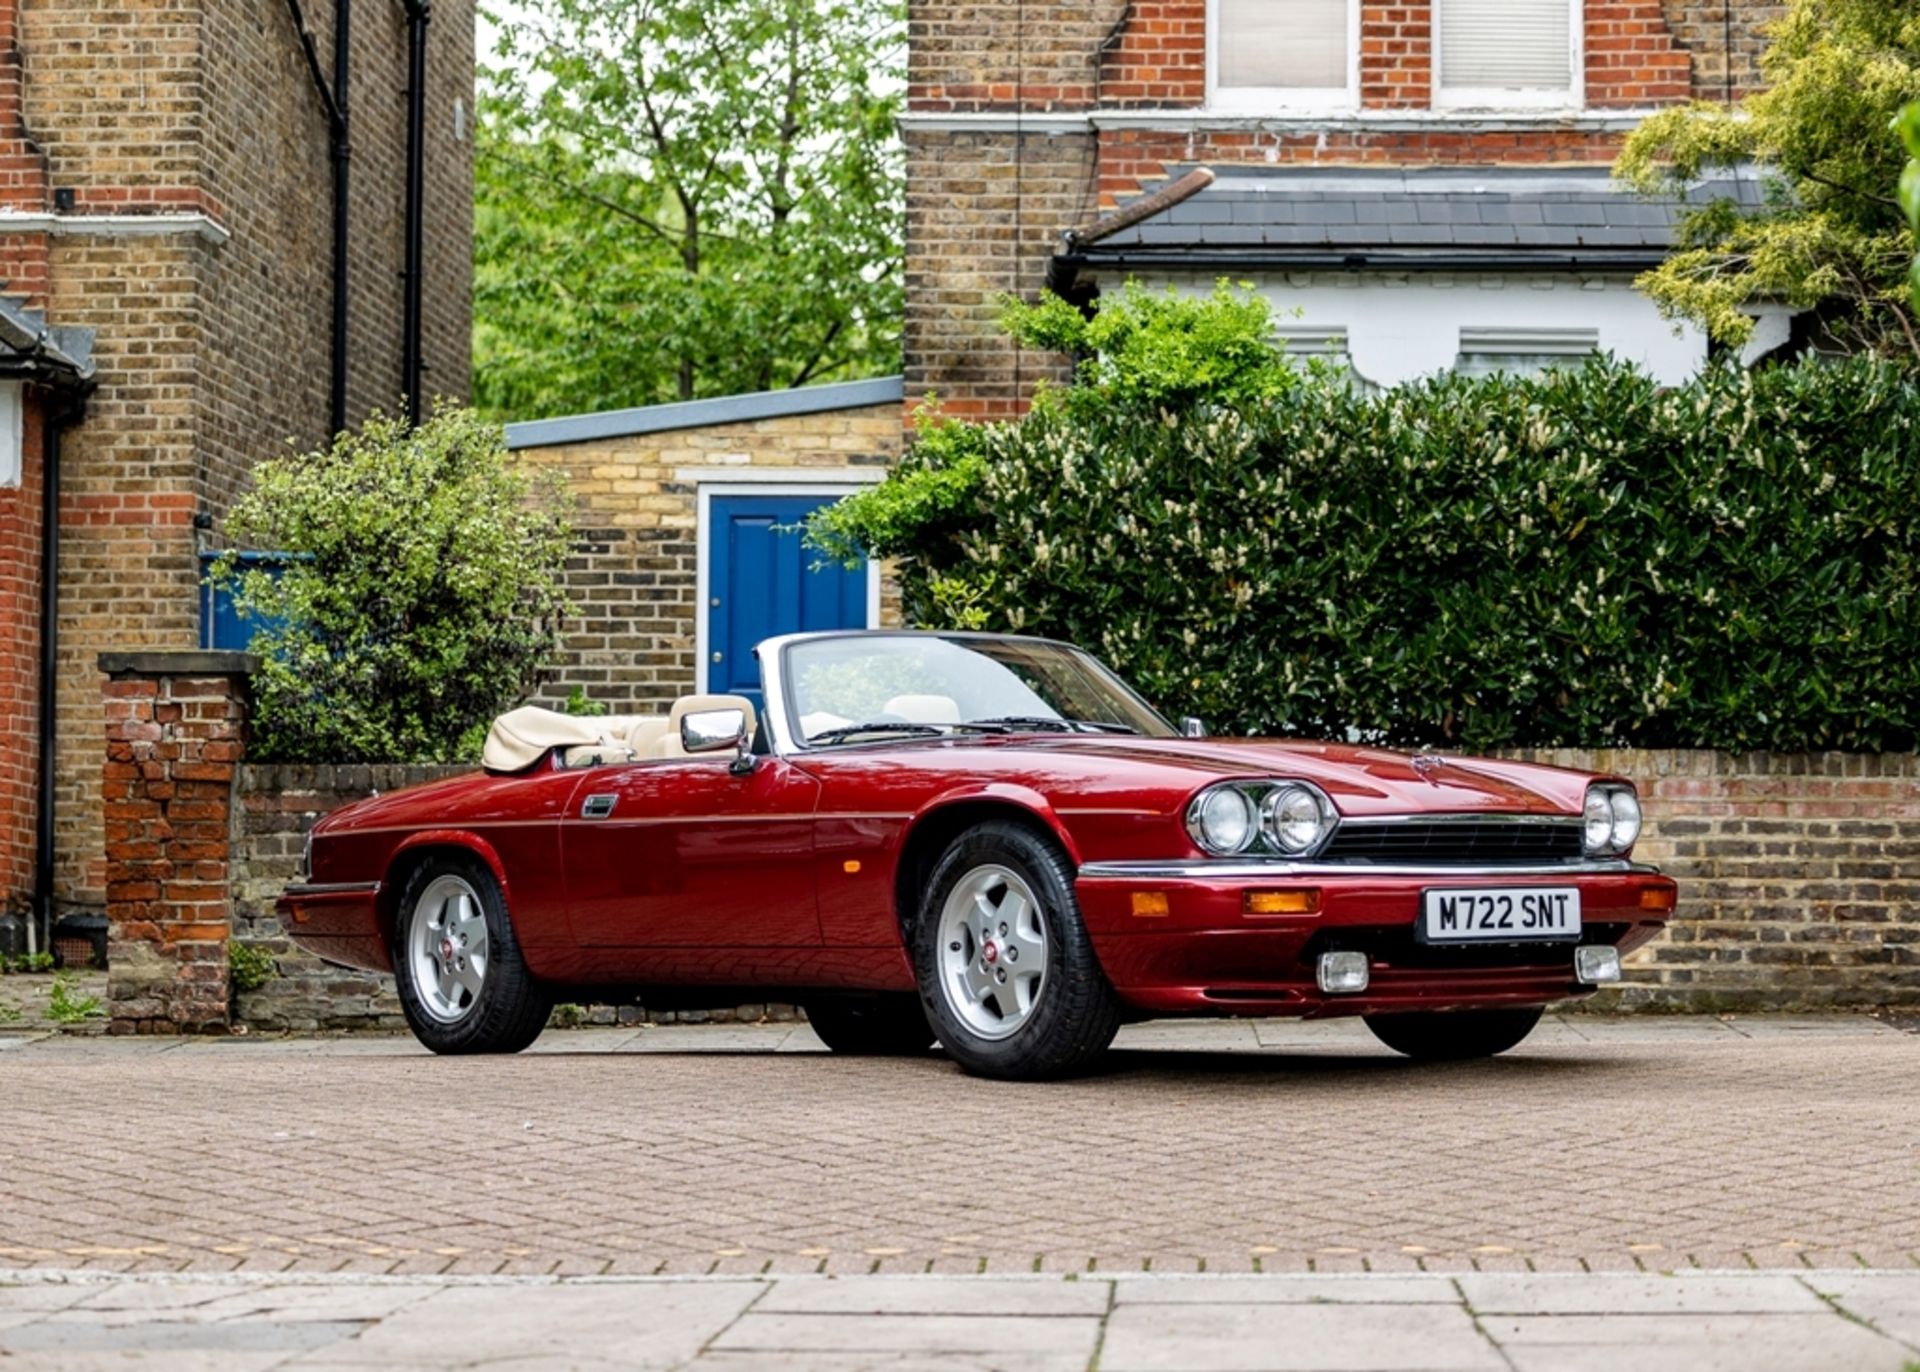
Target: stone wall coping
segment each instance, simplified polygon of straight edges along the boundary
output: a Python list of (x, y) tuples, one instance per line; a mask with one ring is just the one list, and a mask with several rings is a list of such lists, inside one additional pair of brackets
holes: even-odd
[(558, 446), (595, 440), (731, 424), (898, 403), (904, 399), (904, 378), (896, 376), (658, 405), (506, 424), (506, 446), (513, 450)]
[(113, 679), (150, 676), (163, 677), (249, 676), (258, 670), (259, 660), (256, 655), (235, 651), (195, 650), (141, 650), (128, 652), (110, 652), (99, 654), (99, 669)]

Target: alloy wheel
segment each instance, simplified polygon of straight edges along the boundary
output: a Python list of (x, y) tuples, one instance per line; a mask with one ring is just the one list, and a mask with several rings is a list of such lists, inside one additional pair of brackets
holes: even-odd
[(1031, 1017), (1044, 990), (1048, 959), (1048, 936), (1045, 918), (1029, 883), (1008, 867), (988, 863), (968, 870), (954, 884), (941, 910), (939, 951), (942, 991), (950, 1008), (967, 1029), (985, 1040), (1010, 1038)]
[(414, 908), (408, 938), (413, 982), (425, 1012), (444, 1024), (458, 1023), (475, 1009), (485, 982), (489, 961), (489, 934), (479, 895), (464, 878), (451, 874), (438, 877), (423, 890)]

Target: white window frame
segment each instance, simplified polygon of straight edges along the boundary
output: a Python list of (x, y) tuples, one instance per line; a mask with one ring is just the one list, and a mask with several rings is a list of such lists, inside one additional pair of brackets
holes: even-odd
[(1584, 77), (1584, 0), (1567, 0), (1569, 81), (1568, 88), (1446, 87), (1442, 80), (1444, 41), (1441, 0), (1433, 0), (1431, 11), (1431, 99), (1434, 110), (1577, 110), (1585, 108)]
[[(696, 630), (695, 691), (708, 694), (710, 658), (709, 627), (711, 591), (710, 560), (712, 526), (711, 503), (716, 496), (805, 496), (842, 497), (881, 480), (885, 473), (880, 469), (825, 470), (799, 468), (792, 475), (764, 470), (754, 473), (752, 479), (700, 479), (697, 486), (695, 626)], [(877, 560), (867, 559), (866, 628), (873, 629), (880, 625), (880, 574)]]
[(1347, 84), (1344, 88), (1290, 87), (1220, 87), (1218, 80), (1221, 29), (1219, 0), (1206, 0), (1206, 103), (1210, 110), (1231, 114), (1278, 115), (1358, 113), (1360, 106), (1360, 0), (1348, 0)]
[(22, 485), (24, 472), (24, 386), (20, 381), (0, 381), (0, 488), (17, 488)]

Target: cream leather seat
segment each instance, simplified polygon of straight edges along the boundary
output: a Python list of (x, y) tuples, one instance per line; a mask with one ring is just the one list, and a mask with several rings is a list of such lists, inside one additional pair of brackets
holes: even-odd
[(932, 694), (902, 694), (890, 698), (883, 707), (883, 713), (898, 717), (912, 723), (933, 725), (954, 724), (961, 722), (961, 715), (956, 701), (949, 696)]
[(666, 716), (646, 716), (636, 718), (627, 735), (627, 746), (635, 758), (650, 758), (655, 756), (655, 747), (660, 739), (667, 733), (669, 726)]
[(660, 758), (678, 758), (688, 756), (681, 742), (681, 720), (688, 713), (733, 708), (742, 710), (746, 717), (746, 735), (751, 740), (756, 729), (757, 717), (752, 702), (742, 696), (727, 694), (699, 694), (680, 697), (671, 707), (664, 730), (653, 742), (649, 756)]

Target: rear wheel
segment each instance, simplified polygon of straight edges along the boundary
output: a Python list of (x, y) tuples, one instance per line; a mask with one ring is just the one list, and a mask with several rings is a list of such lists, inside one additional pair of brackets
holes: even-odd
[(1039, 1080), (1069, 1075), (1090, 1066), (1111, 1044), (1123, 1010), (1097, 961), (1075, 900), (1071, 866), (1053, 841), (1020, 824), (994, 820), (967, 831), (952, 843), (931, 873), (912, 936), (915, 967), (928, 1020), (948, 1054), (969, 1072), (1002, 1079)]
[(927, 1053), (936, 1039), (917, 994), (823, 997), (806, 1001), (803, 1006), (814, 1033), (836, 1054), (879, 1056), (913, 1056)]
[(431, 857), (412, 872), (401, 895), (394, 951), (395, 974), (402, 1006), (413, 1032), (425, 1046), (440, 1054), (511, 1053), (527, 1047), (540, 1035), (552, 1005), (531, 975), (520, 952), (501, 890), (489, 869), (476, 858), (449, 854)]
[(1542, 1008), (1531, 1008), (1446, 1012), (1418, 1012), (1364, 1016), (1367, 1026), (1382, 1043), (1398, 1052), (1420, 1061), (1457, 1061), (1489, 1057), (1509, 1050), (1526, 1038), (1542, 1017)]

